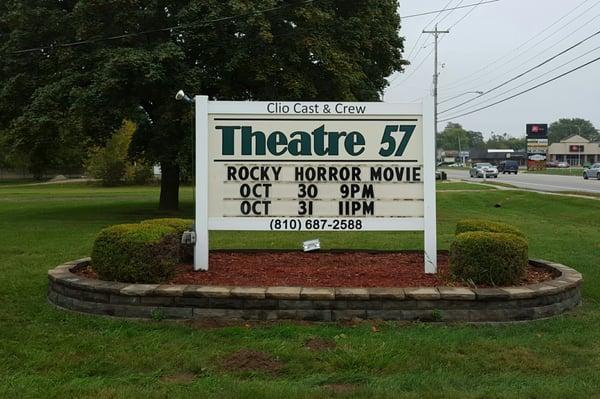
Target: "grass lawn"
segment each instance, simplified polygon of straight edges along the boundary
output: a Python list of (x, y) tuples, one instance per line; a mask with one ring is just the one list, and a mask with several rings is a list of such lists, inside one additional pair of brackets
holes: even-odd
[[(184, 323), (128, 321), (81, 315), (55, 309), (46, 302), (47, 270), (64, 261), (89, 255), (94, 235), (104, 226), (162, 216), (157, 210), (158, 187), (129, 187), (109, 189), (82, 185), (4, 186), (0, 190), (0, 398), (175, 398), (180, 397), (247, 398), (321, 398), (325, 397), (392, 398), (584, 398), (600, 396), (600, 202), (596, 200), (550, 196), (520, 191), (487, 190), (479, 192), (449, 191), (438, 193), (439, 247), (448, 248), (456, 221), (465, 217), (484, 217), (511, 222), (525, 231), (530, 239), (530, 255), (565, 263), (584, 273), (584, 305), (572, 313), (547, 320), (510, 325), (447, 325), (416, 323), (378, 323), (374, 330), (370, 322), (354, 325), (289, 323), (244, 325), (215, 328)], [(381, 233), (318, 233), (324, 247), (421, 249), (422, 234), (385, 232)], [(215, 232), (211, 234), (211, 248), (298, 248), (301, 240), (314, 237), (314, 233), (277, 233)], [(220, 366), (220, 358), (244, 348), (262, 351), (277, 357), (284, 366), (279, 374), (225, 372)], [(336, 349), (314, 352), (304, 347), (306, 340), (316, 337), (336, 340)], [(192, 189), (182, 189), (182, 211), (175, 216), (192, 216)]]
[(496, 188), (481, 184), (468, 183), (464, 182), (450, 182), (446, 181), (440, 182), (436, 182), (436, 187), (437, 191), (454, 191), (458, 190), (463, 191), (468, 190), (468, 191), (491, 190), (495, 190)]

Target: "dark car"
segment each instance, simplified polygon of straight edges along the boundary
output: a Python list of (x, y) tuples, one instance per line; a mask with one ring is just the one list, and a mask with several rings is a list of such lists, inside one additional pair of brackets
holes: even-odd
[(508, 161), (501, 161), (499, 165), (498, 166), (498, 172), (504, 174), (508, 173), (512, 173), (516, 174), (518, 173), (518, 169), (519, 167), (518, 162), (510, 160), (506, 160)]

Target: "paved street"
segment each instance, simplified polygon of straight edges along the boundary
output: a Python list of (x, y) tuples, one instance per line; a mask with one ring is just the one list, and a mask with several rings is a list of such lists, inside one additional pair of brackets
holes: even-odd
[[(554, 192), (567, 191), (574, 191), (600, 193), (600, 181), (595, 179), (584, 180), (582, 176), (567, 176), (520, 173), (518, 175), (510, 174), (504, 175), (500, 174), (497, 179), (489, 179), (490, 181), (507, 183), (522, 188), (533, 190)], [(479, 182), (483, 182), (483, 178), (470, 178), (468, 170), (462, 170), (444, 169), (450, 179)]]

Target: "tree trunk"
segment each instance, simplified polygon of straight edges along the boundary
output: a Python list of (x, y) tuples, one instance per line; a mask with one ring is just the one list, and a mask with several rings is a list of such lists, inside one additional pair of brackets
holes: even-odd
[(161, 163), (161, 186), (159, 208), (161, 210), (179, 210), (179, 179), (180, 171), (179, 166), (171, 163)]

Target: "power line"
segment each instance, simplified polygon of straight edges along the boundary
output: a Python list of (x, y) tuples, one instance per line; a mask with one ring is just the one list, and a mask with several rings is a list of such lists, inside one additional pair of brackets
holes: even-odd
[(68, 43), (57, 44), (13, 51), (13, 54), (19, 54), (57, 48), (71, 47), (95, 43), (103, 41), (109, 41), (149, 34), (183, 29), (195, 26), (203, 26), (225, 21), (257, 15), (292, 7), (296, 7), (313, 3), (320, 0), (305, 0), (298, 3), (292, 4), (285, 4), (281, 6), (273, 7), (244, 14), (222, 17), (209, 20), (206, 20), (195, 23), (184, 24), (150, 30), (122, 34), (113, 36), (87, 39)]
[(471, 102), (481, 97), (502, 87), (534, 70), (539, 68), (544, 65), (550, 62), (560, 56), (570, 51), (579, 46), (585, 42), (596, 36), (600, 34), (600, 30), (599, 30), (564, 50), (547, 59), (523, 72), (508, 80), (498, 85), (478, 96), (465, 101), (459, 104), (441, 111), (440, 110), (440, 114), (445, 113), (453, 109), (455, 109), (463, 105)]
[[(461, 83), (459, 82), (469, 81), (473, 82), (481, 79), (484, 76), (476, 77), (475, 76), (488, 69), (489, 67), (496, 66), (498, 62), (502, 61), (503, 65), (507, 65), (517, 58), (524, 51), (517, 51), (550, 29), (555, 27), (561, 21), (566, 18), (590, 0), (584, 0), (584, 1), (539, 32), (515, 48), (495, 59), (481, 68), (468, 75), (449, 83), (445, 88), (450, 90), (458, 86), (463, 86), (469, 83)], [(593, 5), (585, 10), (550, 34), (534, 44), (536, 46), (553, 36), (568, 26), (584, 14), (596, 6), (600, 1), (596, 1)], [(512, 55), (510, 58), (506, 59), (506, 56)]]
[[(438, 12), (436, 16), (435, 16), (426, 24), (424, 28), (426, 28), (430, 25), (439, 17), (441, 13), (445, 11), (448, 7), (454, 0), (449, 0), (443, 8), (443, 9)], [(423, 36), (423, 32), (421, 31), (417, 39), (409, 52), (408, 51), (407, 59), (411, 59), (413, 53), (417, 46), (420, 41), (421, 37)]]
[(531, 91), (554, 81), (572, 73), (587, 66), (600, 60), (600, 57), (598, 57), (588, 62), (552, 78), (534, 86), (525, 90), (493, 103), (476, 109), (471, 111), (449, 117), (439, 121), (444, 122), (456, 118), (472, 114), (499, 104)]
[[(400, 85), (414, 75), (414, 74), (426, 61), (433, 52), (434, 50), (432, 48), (422, 61), (412, 70), (410, 74), (406, 76), (403, 80), (394, 85), (389, 86), (390, 89), (399, 85)], [(453, 24), (451, 26), (448, 30), (454, 27), (468, 16), (475, 8), (481, 4), (485, 4), (484, 0), (480, 0), (479, 3), (469, 5), (467, 6), (473, 7), (467, 13)], [(415, 58), (417, 57), (423, 47), (421, 47), (415, 56)], [(393, 83), (399, 75), (393, 79), (388, 83)], [(448, 3), (447, 3), (444, 9), (445, 11), (446, 7), (454, 0), (452, 0)], [(429, 22), (433, 22), (439, 15), (434, 18)], [(423, 35), (423, 32), (420, 32), (419, 38)], [(417, 39), (413, 48), (415, 47), (419, 39)], [(440, 40), (441, 41), (443, 40), (443, 36)], [(408, 57), (410, 59), (410, 53)]]
[[(492, 3), (500, 1), (501, 0), (489, 0), (487, 1), (478, 3), (474, 3), (466, 5), (459, 6), (445, 10), (446, 11), (451, 11), (453, 10), (477, 6), (481, 4), (485, 4)], [(416, 14), (408, 15), (400, 17), (402, 18), (410, 18), (415, 17), (432, 14), (439, 12), (439, 10), (435, 10), (437, 11), (433, 11)]]
[(599, 18), (600, 14), (593, 17), (589, 20), (581, 25), (576, 29), (571, 31), (566, 35), (559, 40), (555, 42), (551, 45), (543, 50), (527, 58), (522, 62), (518, 64), (504, 72), (497, 75), (496, 78), (491, 79), (481, 84), (482, 85), (486, 85), (489, 83), (493, 83), (495, 79), (504, 77), (508, 75), (526, 65), (531, 61), (536, 59), (541, 56), (549, 50), (557, 46), (561, 43), (567, 40), (578, 32), (586, 27), (595, 20)]
[[(573, 62), (582, 58), (589, 54), (594, 52), (600, 49), (600, 45), (584, 53), (579, 56), (564, 63), (558, 66), (554, 69), (550, 71), (545, 72), (516, 86), (502, 92), (486, 100), (490, 101), (503, 96), (509, 93), (514, 90), (524, 86), (545, 76), (569, 64), (573, 63)], [(473, 108), (483, 104), (482, 103), (473, 105)], [(458, 112), (466, 111), (471, 109), (466, 109), (464, 110)]]
[(472, 13), (479, 5), (483, 4), (483, 0), (482, 0), (464, 14), (463, 16), (448, 28), (449, 30), (453, 28), (458, 24)]

